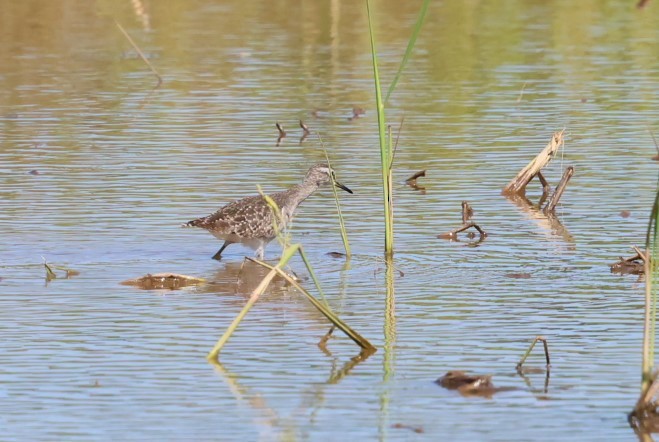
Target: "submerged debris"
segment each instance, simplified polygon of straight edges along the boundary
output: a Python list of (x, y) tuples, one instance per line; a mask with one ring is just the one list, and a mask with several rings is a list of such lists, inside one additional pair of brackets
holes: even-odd
[(619, 257), (619, 261), (609, 265), (611, 273), (627, 274), (631, 274), (636, 275), (644, 274), (645, 270), (645, 254), (641, 250), (636, 247), (632, 247), (637, 253), (631, 257), (627, 258)]
[(517, 373), (527, 372), (523, 368), (524, 363), (530, 354), (537, 342), (539, 341), (543, 343), (544, 350), (546, 363), (546, 368), (548, 372), (551, 366), (549, 350), (548, 346), (548, 342), (546, 338), (542, 336), (536, 336), (524, 355), (523, 355), (521, 359), (516, 366)]
[(658, 380), (659, 372), (655, 371), (653, 375), (652, 383), (648, 386), (646, 390), (642, 392), (633, 410), (628, 415), (628, 421), (631, 427), (636, 431), (644, 433), (653, 433), (659, 431), (659, 403), (657, 399), (657, 394), (659, 391), (659, 385)]
[(354, 120), (358, 118), (366, 113), (364, 108), (353, 106), (352, 113), (353, 111), (353, 113), (352, 117), (349, 117), (348, 120), (350, 121)]
[(491, 382), (492, 375), (469, 375), (463, 371), (453, 370), (448, 372), (435, 381), (438, 385), (450, 390), (456, 390), (465, 396), (490, 396), (499, 390)]
[(188, 286), (201, 284), (206, 281), (203, 279), (185, 275), (170, 273), (158, 273), (156, 274), (148, 274), (140, 278), (132, 279), (121, 282), (122, 285), (126, 285), (135, 286), (141, 289), (147, 290), (158, 289), (165, 289), (174, 290)]
[(301, 120), (299, 120), (299, 124), (302, 129), (303, 129), (303, 133), (299, 141), (299, 144), (302, 144), (307, 137), (311, 134), (311, 132), (306, 124)]
[(55, 270), (61, 271), (65, 273), (64, 279), (68, 279), (72, 277), (81, 274), (77, 271), (63, 266), (52, 265), (47, 263), (45, 258), (42, 256), (43, 263), (46, 273), (46, 281), (47, 283), (53, 280), (59, 278)]
[(279, 146), (282, 139), (286, 137), (287, 135), (282, 126), (279, 122), (275, 122), (277, 123), (275, 125), (279, 133), (277, 141), (276, 146)]
[(485, 239), (488, 235), (480, 226), (471, 220), (474, 213), (472, 208), (467, 201), (462, 201), (462, 217), (463, 225), (460, 227), (449, 232), (438, 235), (437, 237), (442, 239), (446, 239), (454, 241), (457, 240), (457, 234), (470, 228), (476, 229), (480, 235), (480, 240), (477, 242), (480, 242)]
[(425, 169), (415, 173), (411, 176), (405, 180), (405, 183), (413, 189), (415, 190), (424, 192), (426, 190), (425, 186), (421, 186), (417, 184), (417, 179), (421, 177), (425, 177), (426, 175), (426, 171)]
[(416, 433), (424, 433), (424, 428), (420, 426), (416, 426), (400, 423), (396, 423), (391, 426), (391, 428), (398, 429), (408, 429)]
[(530, 273), (522, 272), (520, 273), (507, 273), (503, 275), (505, 277), (515, 279), (529, 279), (533, 277)]
[(649, 0), (639, 0), (636, 6), (639, 9), (643, 9), (649, 2)]

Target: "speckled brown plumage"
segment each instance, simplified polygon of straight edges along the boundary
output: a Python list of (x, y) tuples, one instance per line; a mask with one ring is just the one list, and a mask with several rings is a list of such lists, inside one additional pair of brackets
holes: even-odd
[[(235, 201), (221, 208), (213, 214), (187, 222), (182, 226), (189, 227), (198, 227), (207, 230), (217, 238), (224, 240), (224, 244), (212, 258), (219, 260), (224, 249), (229, 245), (235, 243), (241, 243), (255, 249), (258, 257), (263, 258), (264, 250), (268, 243), (276, 237), (275, 226), (273, 222), (274, 216), (270, 207), (260, 194)], [(269, 195), (277, 204), (281, 211), (283, 224), (278, 226), (279, 229), (284, 228), (291, 220), (299, 204), (303, 201), (322, 185), (331, 182), (337, 186), (351, 193), (352, 191), (334, 180), (334, 172), (325, 164), (319, 163), (309, 169), (302, 184), (293, 186), (285, 191), (274, 193)]]

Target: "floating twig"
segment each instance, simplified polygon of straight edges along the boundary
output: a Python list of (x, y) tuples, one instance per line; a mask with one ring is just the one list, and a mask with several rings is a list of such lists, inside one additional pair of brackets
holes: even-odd
[(475, 229), (479, 232), (480, 236), (480, 242), (488, 235), (480, 226), (471, 220), (473, 214), (473, 210), (470, 205), (467, 201), (462, 201), (462, 217), (463, 225), (460, 227), (450, 231), (446, 233), (441, 234), (437, 236), (438, 238), (452, 240), (457, 240), (457, 234), (471, 228)]
[(545, 356), (546, 360), (546, 367), (548, 371), (551, 365), (550, 362), (550, 356), (548, 347), (548, 343), (546, 338), (542, 336), (536, 336), (526, 352), (516, 366), (516, 371), (520, 372), (524, 363), (534, 347), (537, 342), (540, 341), (543, 343)]
[(424, 191), (426, 190), (425, 186), (421, 186), (417, 184), (417, 179), (421, 177), (425, 177), (426, 175), (426, 171), (425, 169), (415, 173), (411, 176), (405, 180), (405, 183), (413, 189), (416, 190), (420, 191)]
[(287, 136), (287, 134), (284, 130), (282, 126), (278, 121), (275, 125), (277, 129), (279, 134), (277, 140), (276, 146), (278, 147), (280, 144), (281, 140)]
[(158, 81), (157, 81), (156, 89), (161, 85), (163, 81), (161, 76), (152, 64), (148, 60), (144, 54), (133, 40), (131, 37), (118, 21), (115, 20), (115, 23), (119, 29), (123, 34), (132, 46), (144, 63), (149, 67), (152, 72), (156, 77)]
[(299, 144), (302, 144), (307, 137), (311, 134), (311, 132), (306, 124), (301, 120), (299, 120), (299, 124), (303, 131), (303, 133), (301, 137), (300, 136)]

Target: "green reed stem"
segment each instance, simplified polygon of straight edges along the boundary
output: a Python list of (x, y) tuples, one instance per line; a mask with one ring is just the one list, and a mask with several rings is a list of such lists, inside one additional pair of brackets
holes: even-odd
[(381, 167), (383, 194), (383, 203), (385, 218), (385, 255), (389, 256), (393, 256), (393, 212), (391, 208), (392, 196), (390, 192), (391, 187), (390, 178), (391, 146), (387, 144), (385, 112), (378, 67), (377, 57), (371, 10), (370, 1), (366, 0), (367, 11), (374, 78), (378, 124), (378, 128), (381, 160)]
[(426, 16), (430, 0), (424, 0), (415, 24), (407, 47), (397, 72), (386, 94), (385, 103), (387, 103), (398, 82), (403, 71), (410, 57)]
[(654, 264), (654, 259), (659, 249), (659, 231), (657, 227), (659, 222), (659, 181), (658, 181), (656, 194), (651, 213), (646, 236), (645, 255), (645, 308), (643, 349), (642, 366), (642, 380), (641, 387), (643, 392), (647, 391), (653, 381), (654, 354), (656, 327), (656, 309), (657, 299), (656, 290), (658, 274), (657, 270)]

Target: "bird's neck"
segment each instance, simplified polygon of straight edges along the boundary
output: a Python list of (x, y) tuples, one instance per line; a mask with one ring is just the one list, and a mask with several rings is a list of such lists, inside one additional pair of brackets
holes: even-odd
[(299, 205), (302, 202), (318, 189), (318, 187), (312, 184), (306, 183), (295, 185), (290, 188), (288, 192), (293, 198), (295, 202), (295, 206)]

